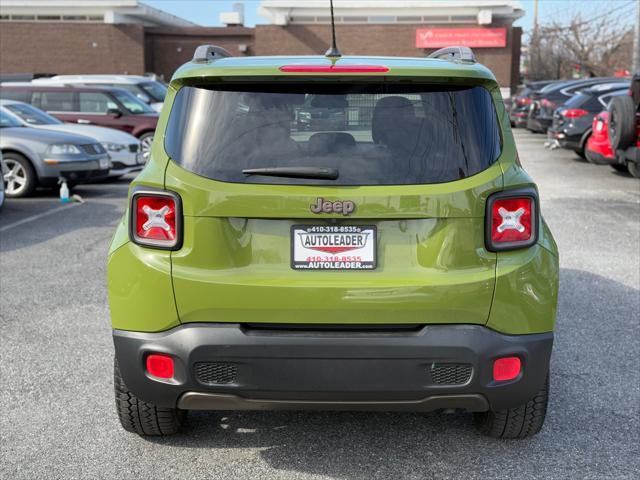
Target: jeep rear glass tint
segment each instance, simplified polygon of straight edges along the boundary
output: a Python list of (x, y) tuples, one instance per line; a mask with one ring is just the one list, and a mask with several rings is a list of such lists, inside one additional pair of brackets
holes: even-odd
[[(461, 179), (484, 170), (496, 160), (500, 151), (500, 133), (491, 96), (483, 87), (439, 87), (419, 85), (350, 84), (346, 85), (328, 84), (308, 84), (238, 85), (219, 87), (184, 87), (176, 94), (166, 131), (165, 148), (171, 158), (185, 168), (199, 175), (220, 181), (250, 183), (352, 185), (390, 185), (438, 183)], [(339, 172), (336, 179), (287, 178), (279, 176), (247, 175), (242, 171), (249, 168), (333, 168)]]

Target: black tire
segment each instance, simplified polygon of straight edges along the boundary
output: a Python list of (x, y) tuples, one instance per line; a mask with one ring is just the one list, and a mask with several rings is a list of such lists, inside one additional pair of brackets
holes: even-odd
[(629, 170), (626, 165), (622, 164), (612, 164), (611, 167), (615, 170), (622, 173), (627, 173)]
[(589, 163), (596, 164), (603, 164), (608, 163), (605, 159), (598, 155), (593, 152), (587, 148), (584, 149), (585, 157), (584, 157)]
[(549, 390), (549, 380), (547, 376), (544, 386), (531, 400), (520, 406), (499, 411), (492, 411), (477, 413), (474, 414), (474, 418), (477, 429), (482, 433), (493, 438), (507, 439), (524, 438), (530, 437), (538, 433), (541, 429), (545, 420), (548, 402)]
[(175, 434), (180, 430), (186, 419), (186, 411), (172, 408), (161, 408), (149, 403), (140, 400), (128, 390), (121, 377), (117, 362), (114, 360), (114, 388), (117, 413), (121, 424), (124, 429), (142, 436), (163, 436)]
[[(31, 195), (35, 189), (38, 183), (37, 175), (31, 163), (27, 158), (20, 154), (12, 152), (3, 153), (2, 179), (5, 183), (5, 195), (9, 198), (16, 198), (25, 197)], [(9, 181), (5, 180), (5, 175), (11, 171), (16, 171), (15, 168), (21, 174)], [(20, 184), (18, 187), (18, 180)]]
[(640, 164), (635, 162), (629, 162), (627, 165), (629, 173), (634, 177), (636, 178), (640, 178)]
[(632, 99), (629, 95), (613, 96), (608, 109), (609, 113), (608, 134), (613, 150), (625, 149), (635, 141), (636, 137), (635, 121), (636, 123), (635, 107)]

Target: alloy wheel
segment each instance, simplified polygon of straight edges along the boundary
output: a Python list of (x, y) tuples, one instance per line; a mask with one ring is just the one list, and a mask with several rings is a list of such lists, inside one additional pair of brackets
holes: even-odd
[(141, 150), (143, 157), (145, 163), (147, 163), (149, 159), (151, 153), (151, 149), (153, 141), (153, 135), (149, 135), (147, 136), (142, 138), (140, 144), (141, 142)]
[(5, 185), (5, 191), (7, 195), (18, 195), (26, 188), (28, 180), (27, 175), (28, 175), (26, 169), (18, 162), (12, 159), (4, 159), (2, 166), (2, 174)]

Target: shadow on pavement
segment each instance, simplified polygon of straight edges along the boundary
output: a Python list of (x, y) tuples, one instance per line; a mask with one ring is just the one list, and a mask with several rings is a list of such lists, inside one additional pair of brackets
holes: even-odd
[(358, 480), (403, 478), (525, 478), (540, 477), (569, 478), (588, 471), (588, 476), (614, 478), (632, 477), (639, 464), (634, 451), (639, 441), (640, 374), (637, 366), (639, 329), (640, 291), (596, 274), (574, 269), (562, 269), (558, 320), (551, 374), (551, 404), (543, 432), (531, 439), (516, 441), (499, 441), (484, 437), (474, 431), (471, 414), (331, 412), (190, 412), (187, 434), (148, 441), (173, 447), (202, 449), (205, 457), (207, 449), (231, 449), (258, 448), (263, 459), (275, 470), (296, 474), (326, 475), (331, 478)]
[[(65, 205), (57, 202), (35, 203), (30, 198), (29, 203), (13, 200), (3, 207), (2, 218), (0, 222), (0, 229), (9, 225), (7, 230), (0, 231), (0, 253), (8, 252), (32, 246), (78, 230), (96, 227), (109, 227), (109, 236), (113, 234), (116, 224), (123, 214), (125, 200), (122, 206), (106, 203), (92, 202), (89, 198), (86, 203), (70, 205), (66, 208), (57, 210)], [(40, 214), (44, 215), (24, 223), (10, 226), (17, 222)], [(101, 237), (100, 241), (105, 242)]]

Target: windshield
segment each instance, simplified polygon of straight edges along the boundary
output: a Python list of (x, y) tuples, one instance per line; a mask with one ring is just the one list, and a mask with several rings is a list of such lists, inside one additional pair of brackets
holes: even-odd
[(27, 104), (9, 104), (4, 106), (11, 112), (22, 119), (25, 122), (32, 125), (51, 125), (64, 124), (61, 121), (39, 109)]
[(19, 120), (14, 117), (3, 109), (0, 109), (0, 127), (21, 127), (22, 125)]
[[(169, 155), (186, 169), (205, 177), (228, 182), (347, 185), (420, 184), (446, 182), (466, 177), (484, 170), (497, 159), (500, 149), (500, 134), (492, 99), (488, 91), (480, 87), (408, 85), (396, 86), (378, 84), (346, 85), (280, 85), (226, 86), (222, 89), (184, 87), (176, 94), (165, 136), (165, 146)], [(284, 178), (279, 175), (262, 175), (247, 171), (261, 168), (303, 172), (323, 170), (321, 177)]]
[(153, 101), (158, 102), (163, 102), (167, 92), (166, 86), (157, 81), (154, 81), (137, 84)]
[(129, 113), (134, 114), (156, 113), (153, 109), (130, 93), (125, 91), (114, 91), (114, 95), (117, 99), (124, 107)]

